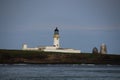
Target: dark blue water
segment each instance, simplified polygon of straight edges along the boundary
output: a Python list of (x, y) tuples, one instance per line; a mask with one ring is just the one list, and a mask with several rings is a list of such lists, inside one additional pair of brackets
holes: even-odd
[(66, 64), (56, 65), (52, 65), (48, 64), (44, 65), (36, 65), (26, 64), (22, 64), (6, 65), (8, 64), (4, 65), (1, 64), (0, 67), (0, 80), (120, 80), (120, 66), (116, 65), (91, 65), (93, 64), (85, 65), (68, 64), (64, 65)]

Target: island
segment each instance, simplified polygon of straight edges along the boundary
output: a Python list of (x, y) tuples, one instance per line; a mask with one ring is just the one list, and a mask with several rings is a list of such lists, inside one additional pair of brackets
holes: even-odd
[(0, 49), (0, 64), (107, 64), (116, 65), (120, 65), (120, 55), (106, 54), (100, 54), (84, 53), (78, 53), (80, 54), (76, 53), (78, 54), (74, 53), (70, 53), (56, 52), (52, 52), (36, 51), (20, 50), (10, 50)]

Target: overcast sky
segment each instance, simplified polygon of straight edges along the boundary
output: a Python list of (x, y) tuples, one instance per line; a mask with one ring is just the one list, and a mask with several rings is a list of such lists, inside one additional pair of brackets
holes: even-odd
[(108, 53), (113, 54), (120, 54), (120, 0), (0, 0), (0, 49), (21, 49), (23, 43), (27, 43), (29, 47), (33, 47), (47, 45), (52, 45), (53, 43), (53, 30), (57, 27), (59, 28), (60, 32), (60, 43), (61, 47), (66, 48), (70, 48), (79, 49), (83, 52), (92, 52), (93, 47), (97, 47), (99, 51), (100, 50), (100, 46), (103, 42), (107, 45)]

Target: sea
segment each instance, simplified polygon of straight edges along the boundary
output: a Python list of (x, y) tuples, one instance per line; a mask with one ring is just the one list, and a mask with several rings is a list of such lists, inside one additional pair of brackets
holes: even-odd
[(105, 65), (101, 65), (87, 64), (10, 64), (12, 65), (8, 64), (0, 64), (0, 80), (120, 80), (120, 65), (108, 65), (110, 64)]

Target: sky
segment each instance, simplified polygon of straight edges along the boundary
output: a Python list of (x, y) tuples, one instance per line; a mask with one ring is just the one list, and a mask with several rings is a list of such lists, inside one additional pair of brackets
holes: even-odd
[(100, 44), (105, 43), (107, 47), (107, 50), (109, 54), (120, 54), (120, 0), (0, 0), (0, 49), (21, 49), (24, 43), (28, 44), (28, 47), (45, 46), (49, 45), (53, 45), (53, 32), (56, 27), (60, 28), (59, 29), (60, 35), (60, 46), (64, 48), (69, 48), (78, 49), (82, 51), (80, 52), (92, 52), (93, 47), (97, 47), (100, 52)]

